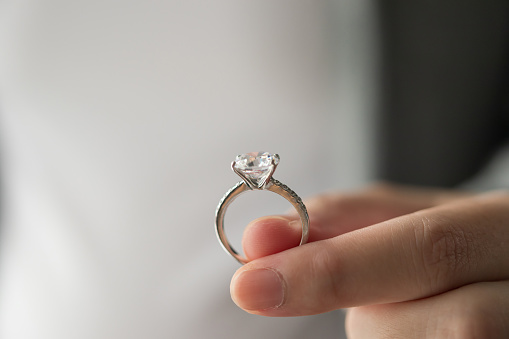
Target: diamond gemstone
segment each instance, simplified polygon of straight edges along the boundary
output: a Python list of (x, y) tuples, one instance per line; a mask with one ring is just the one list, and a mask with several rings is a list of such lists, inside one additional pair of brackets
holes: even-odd
[(261, 187), (266, 181), (271, 172), (273, 165), (277, 165), (279, 162), (279, 156), (276, 154), (271, 154), (267, 152), (252, 152), (244, 154), (236, 156), (234, 167), (240, 172), (243, 173), (245, 177), (258, 187)]

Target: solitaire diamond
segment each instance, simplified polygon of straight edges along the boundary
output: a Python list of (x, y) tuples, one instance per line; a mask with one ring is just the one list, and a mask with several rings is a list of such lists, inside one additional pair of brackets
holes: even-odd
[(233, 167), (255, 186), (260, 188), (265, 184), (272, 174), (279, 161), (279, 156), (276, 154), (271, 154), (267, 152), (251, 152), (246, 154), (238, 155), (235, 160)]

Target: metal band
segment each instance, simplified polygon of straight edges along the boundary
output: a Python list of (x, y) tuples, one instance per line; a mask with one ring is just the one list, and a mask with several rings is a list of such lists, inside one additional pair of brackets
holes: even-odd
[[(242, 193), (252, 190), (244, 181), (241, 181), (229, 189), (220, 201), (217, 207), (216, 212), (215, 227), (216, 225), (216, 234), (223, 248), (227, 252), (242, 264), (248, 263), (247, 259), (239, 255), (237, 251), (230, 244), (225, 234), (224, 227), (224, 216), (229, 205)], [(306, 208), (301, 199), (296, 193), (287, 186), (272, 177), (269, 182), (261, 189), (271, 191), (283, 197), (292, 204), (297, 211), (300, 217), (302, 226), (302, 231), (301, 240), (299, 245), (303, 245), (307, 242), (309, 233), (309, 217)]]

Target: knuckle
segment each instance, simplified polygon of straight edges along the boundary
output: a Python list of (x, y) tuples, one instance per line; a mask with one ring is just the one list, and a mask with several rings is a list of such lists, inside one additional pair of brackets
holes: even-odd
[[(323, 298), (319, 303), (326, 308), (334, 309), (336, 305), (339, 301), (344, 302), (345, 300), (345, 290), (339, 286), (342, 286), (341, 277), (339, 273), (340, 269), (340, 263), (338, 262), (338, 258), (331, 254), (335, 252), (322, 247), (321, 249), (315, 252), (312, 258), (312, 263), (310, 275), (312, 277), (316, 277), (314, 287), (316, 290), (314, 294), (319, 298)], [(327, 247), (333, 245), (329, 243)], [(320, 282), (317, 285), (316, 282)], [(324, 293), (325, 290), (328, 293)]]
[(418, 222), (415, 228), (416, 246), (417, 248), (416, 255), (420, 257), (420, 263), (424, 269), (424, 284), (423, 288), (429, 290), (426, 292), (436, 292), (443, 289), (444, 285), (453, 283), (456, 278), (471, 266), (475, 264), (474, 258), (477, 250), (474, 244), (475, 236), (456, 221), (446, 218), (441, 218), (437, 217), (433, 218), (423, 216)]

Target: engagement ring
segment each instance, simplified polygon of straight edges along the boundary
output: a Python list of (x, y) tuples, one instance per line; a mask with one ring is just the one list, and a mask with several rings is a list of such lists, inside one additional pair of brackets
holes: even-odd
[(231, 165), (234, 172), (240, 176), (242, 180), (228, 190), (219, 203), (216, 210), (216, 217), (215, 222), (216, 234), (223, 248), (238, 261), (242, 264), (248, 263), (247, 259), (239, 255), (237, 251), (232, 247), (227, 238), (224, 231), (224, 217), (228, 206), (243, 192), (254, 190), (267, 190), (276, 193), (283, 197), (292, 204), (297, 211), (300, 217), (302, 230), (301, 240), (299, 246), (307, 242), (309, 230), (309, 218), (306, 208), (301, 199), (295, 192), (288, 187), (272, 177), (273, 174), (280, 160), (279, 155), (266, 152), (252, 152), (246, 154), (238, 155)]

